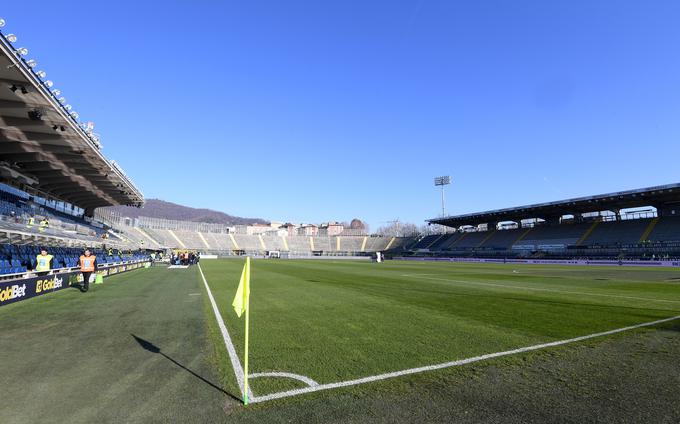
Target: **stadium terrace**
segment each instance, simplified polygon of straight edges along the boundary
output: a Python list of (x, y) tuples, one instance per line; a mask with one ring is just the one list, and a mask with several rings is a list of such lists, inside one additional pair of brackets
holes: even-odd
[(93, 124), (80, 122), (78, 113), (73, 111), (60, 91), (52, 88), (53, 82), (45, 79), (47, 74), (38, 70), (36, 59), (26, 59), (27, 49), (13, 45), (5, 35), (0, 40), (0, 118), (1, 122), (0, 135), (2, 142), (0, 149), (0, 177), (2, 181), (42, 197), (58, 199), (84, 209), (87, 215), (91, 216), (97, 207), (122, 204), (139, 206), (143, 204), (143, 195), (116, 163), (105, 158), (100, 150), (101, 144), (99, 138), (93, 131)]
[(515, 258), (519, 257), (539, 259), (545, 257), (569, 259), (579, 257), (614, 259), (674, 258), (680, 256), (680, 183), (660, 186), (490, 211), (430, 219), (428, 223), (448, 227), (442, 233), (425, 236), (411, 247), (412, 255), (503, 257)]

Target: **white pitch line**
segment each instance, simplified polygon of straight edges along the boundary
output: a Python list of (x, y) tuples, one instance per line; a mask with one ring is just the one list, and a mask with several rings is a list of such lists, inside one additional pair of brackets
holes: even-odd
[(614, 334), (644, 327), (652, 326), (675, 320), (680, 319), (680, 316), (673, 317), (659, 320), (588, 335), (564, 340), (551, 342), (505, 351), (494, 353), (438, 364), (371, 376), (358, 379), (326, 384), (310, 387), (275, 393), (256, 397), (251, 399), (252, 403), (269, 401), (314, 392), (357, 385), (409, 375), (464, 365), (485, 360), (552, 347), (573, 343), (585, 340)]
[(289, 378), (297, 380), (303, 382), (311, 387), (317, 386), (320, 384), (308, 377), (301, 375), (292, 373), (284, 372), (264, 372), (260, 373), (249, 374), (249, 378), (268, 377), (278, 377)]
[[(222, 334), (231, 361), (235, 376), (241, 392), (243, 395), (244, 387), (244, 371), (237, 354), (225, 324), (219, 311), (206, 279), (202, 271), (200, 264), (197, 265), (203, 281), (216, 318), (217, 322)], [(248, 393), (251, 400), (255, 397), (249, 387)]]
[(426, 276), (434, 274), (402, 274), (402, 276), (415, 277), (430, 280), (458, 283), (466, 285), (476, 285), (496, 287), (507, 288), (511, 288), (523, 290), (538, 291), (559, 293), (566, 294), (573, 294), (591, 296), (595, 296), (636, 300), (640, 300), (657, 302), (676, 303), (680, 303), (680, 300), (656, 299), (652, 298), (617, 295), (586, 292), (582, 292), (531, 287), (481, 282), (430, 277)]

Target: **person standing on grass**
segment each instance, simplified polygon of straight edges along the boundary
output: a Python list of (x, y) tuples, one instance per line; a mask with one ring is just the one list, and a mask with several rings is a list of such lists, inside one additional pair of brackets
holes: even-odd
[(81, 292), (87, 292), (89, 289), (89, 283), (94, 282), (95, 278), (95, 273), (97, 268), (96, 257), (92, 255), (90, 249), (88, 248), (84, 250), (84, 254), (80, 256), (80, 268), (82, 275), (83, 279), (83, 283), (81, 287)]
[(48, 274), (52, 267), (53, 255), (49, 255), (45, 247), (40, 249), (40, 254), (36, 256), (36, 265), (34, 269), (38, 276), (44, 276)]

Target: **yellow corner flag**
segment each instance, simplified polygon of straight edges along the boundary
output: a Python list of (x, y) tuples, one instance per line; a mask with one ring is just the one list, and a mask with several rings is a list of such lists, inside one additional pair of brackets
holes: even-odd
[(248, 395), (249, 391), (248, 386), (248, 378), (249, 368), (248, 355), (249, 333), (249, 306), (250, 284), (250, 257), (247, 257), (242, 273), (238, 288), (232, 304), (239, 319), (245, 311), (245, 348), (244, 371), (244, 376), (243, 399), (244, 405), (248, 405)]
[(232, 304), (233, 307), (239, 319), (245, 311), (246, 313), (248, 306), (249, 302), (250, 282), (250, 257), (247, 257), (241, 276), (238, 288)]

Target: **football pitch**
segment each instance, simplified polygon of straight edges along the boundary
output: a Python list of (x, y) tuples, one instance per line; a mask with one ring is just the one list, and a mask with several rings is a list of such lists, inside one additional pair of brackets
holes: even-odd
[[(508, 355), (519, 349), (540, 349), (545, 344), (573, 343), (589, 337), (650, 323), (654, 324), (680, 316), (680, 286), (665, 271), (525, 266), (390, 262), (382, 264), (335, 261), (254, 261), (251, 291), (251, 373), (289, 373), (288, 377), (261, 376), (250, 380), (256, 402), (323, 389), (356, 385), (488, 359), (489, 355)], [(236, 287), (242, 265), (240, 261), (203, 261), (204, 274), (237, 352), (242, 353), (244, 323), (235, 316), (229, 301)]]
[[(497, 416), (519, 421), (553, 418), (555, 396), (562, 396), (563, 420), (602, 419), (630, 416), (623, 406), (609, 417), (599, 404), (590, 415), (582, 403), (605, 395), (611, 404), (627, 404), (629, 395), (662, 418), (679, 417), (677, 355), (680, 351), (680, 271), (636, 268), (389, 262), (380, 264), (345, 260), (253, 260), (252, 265), (250, 323), (250, 382), (255, 402), (247, 407), (240, 406), (239, 366), (243, 363), (244, 321), (236, 317), (231, 305), (244, 260), (203, 260), (199, 268), (171, 270), (159, 267), (112, 277), (86, 295), (71, 289), (0, 308), (0, 355), (4, 362), (0, 411), (1, 422), (191, 422), (294, 421), (341, 422), (445, 421), (452, 416), (466, 417), (468, 422), (482, 422)], [(497, 415), (487, 417), (481, 401)], [(220, 316), (215, 316), (211, 296)], [(628, 378), (632, 388), (622, 388)]]

